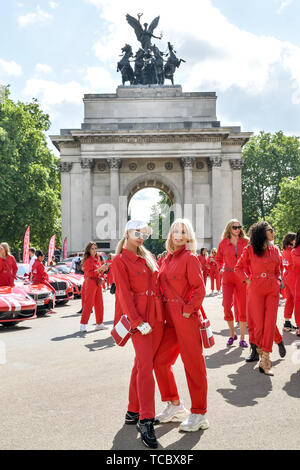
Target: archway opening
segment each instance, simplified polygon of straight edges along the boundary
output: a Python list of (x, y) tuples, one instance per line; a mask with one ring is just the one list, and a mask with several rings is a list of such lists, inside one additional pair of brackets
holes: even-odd
[(141, 220), (148, 223), (152, 229), (152, 234), (149, 239), (145, 242), (145, 247), (151, 251), (156, 256), (165, 250), (165, 243), (169, 230), (170, 226), (174, 220), (174, 201), (170, 197), (170, 191), (166, 192), (164, 190), (153, 187), (146, 187), (148, 188), (138, 189), (132, 193), (128, 205), (128, 219), (132, 219)]

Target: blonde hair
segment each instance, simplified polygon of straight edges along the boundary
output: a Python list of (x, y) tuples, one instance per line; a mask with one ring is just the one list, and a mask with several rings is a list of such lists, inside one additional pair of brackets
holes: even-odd
[[(137, 247), (137, 255), (145, 259), (146, 263), (146, 264), (151, 271), (151, 272), (155, 272), (159, 270), (157, 264), (150, 251), (148, 251), (145, 247), (141, 246), (142, 247)], [(128, 231), (124, 236), (119, 242), (117, 246), (115, 254), (117, 255), (121, 253), (127, 238)]]
[[(230, 238), (231, 236), (231, 227), (236, 223), (240, 224), (239, 220), (235, 219), (231, 219), (227, 224), (224, 230), (222, 235), (222, 239)], [(240, 229), (239, 238), (240, 238), (246, 239), (246, 235), (243, 229), (243, 228)]]
[(181, 225), (183, 224), (185, 228), (187, 235), (188, 241), (185, 247), (193, 253), (196, 254), (197, 248), (197, 244), (194, 230), (191, 223), (188, 219), (184, 219), (178, 218), (172, 224), (170, 228), (168, 236), (166, 242), (166, 249), (169, 253), (173, 254), (174, 252), (174, 247), (172, 239), (172, 234), (176, 228), (180, 226), (180, 230), (182, 228)]
[(4, 249), (6, 253), (6, 257), (8, 255), (11, 255), (10, 248), (8, 244), (9, 243), (4, 242), (0, 243), (0, 244)]

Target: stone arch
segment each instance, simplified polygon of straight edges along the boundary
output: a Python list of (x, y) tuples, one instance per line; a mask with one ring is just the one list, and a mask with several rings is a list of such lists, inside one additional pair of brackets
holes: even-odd
[(139, 191), (146, 188), (155, 188), (164, 191), (168, 196), (173, 204), (177, 204), (182, 206), (182, 197), (180, 193), (177, 188), (170, 179), (160, 174), (150, 173), (152, 174), (146, 174), (135, 179), (130, 182), (125, 189), (123, 195), (127, 197), (127, 208), (129, 205), (130, 201), (134, 195)]

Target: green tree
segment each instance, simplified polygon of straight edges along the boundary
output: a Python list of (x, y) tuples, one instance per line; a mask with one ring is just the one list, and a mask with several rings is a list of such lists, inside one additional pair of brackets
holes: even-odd
[(284, 236), (289, 232), (297, 232), (300, 227), (300, 175), (294, 179), (290, 179), (286, 178), (281, 182), (280, 187), (279, 201), (273, 209), (270, 215), (269, 219), (275, 230), (276, 242), (281, 245)]
[[(152, 228), (153, 234), (145, 243), (145, 247), (150, 250), (153, 254), (157, 255), (165, 251), (166, 232), (165, 227), (165, 222), (167, 226), (175, 219), (172, 211), (170, 215), (169, 209), (172, 204), (167, 194), (162, 191), (159, 191), (160, 199), (157, 204), (152, 206), (149, 224)], [(169, 218), (171, 219), (169, 222)]]
[(31, 244), (42, 249), (46, 250), (51, 236), (55, 233), (57, 237), (57, 243), (61, 243), (61, 225), (60, 178), (58, 166), (58, 160), (47, 147), (46, 138), (44, 132), (48, 130), (50, 126), (49, 116), (42, 111), (38, 102), (34, 98), (30, 103), (14, 102), (9, 98), (9, 88), (5, 88), (5, 99), (0, 103), (0, 205), (1, 209), (0, 228), (0, 240), (8, 242), (14, 250), (22, 250), (23, 237), (27, 226), (31, 225)]
[(257, 136), (253, 136), (245, 146), (242, 155), (243, 162), (242, 175), (243, 217), (244, 224), (247, 229), (258, 220), (268, 218), (272, 210), (279, 201), (280, 184), (284, 177), (293, 178), (299, 175), (300, 171), (300, 146), (299, 137), (291, 137), (285, 136), (282, 131), (273, 134), (262, 132)]

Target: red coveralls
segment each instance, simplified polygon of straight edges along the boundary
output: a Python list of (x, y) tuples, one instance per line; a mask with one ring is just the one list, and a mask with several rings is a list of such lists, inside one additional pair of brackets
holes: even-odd
[(296, 324), (300, 333), (300, 244), (298, 247), (292, 250), (291, 254), (293, 265), (295, 272), (295, 286), (294, 290), (295, 312), (295, 318)]
[(95, 257), (89, 256), (83, 265), (84, 277), (84, 282), (82, 288), (81, 296), (82, 300), (82, 309), (81, 324), (88, 324), (89, 319), (94, 306), (96, 321), (97, 324), (103, 324), (104, 309), (103, 302), (102, 286), (103, 276), (100, 272), (98, 273), (97, 271), (103, 264), (97, 254)]
[(219, 270), (214, 256), (210, 255), (208, 259), (209, 272), (211, 281), (211, 289), (213, 292), (214, 288), (214, 281), (216, 281), (216, 290), (219, 291), (220, 291), (221, 285), (221, 279), (220, 272)]
[(142, 323), (147, 322), (151, 325), (152, 331), (149, 335), (142, 335), (137, 329), (132, 336), (132, 341), (135, 352), (135, 359), (130, 382), (128, 411), (136, 413), (139, 413), (139, 420), (155, 418), (155, 383), (153, 373), (153, 365), (154, 357), (161, 341), (163, 332), (164, 316), (162, 301), (158, 294), (157, 281), (158, 272), (153, 273), (148, 267), (145, 259), (123, 248), (122, 252), (114, 258), (112, 263), (114, 276), (114, 281), (116, 285), (116, 306), (114, 324), (117, 323), (123, 314), (127, 315), (130, 321), (133, 330)]
[(14, 256), (8, 254), (5, 259), (0, 257), (0, 286), (9, 286), (13, 287), (14, 285), (14, 280), (16, 276), (18, 268)]
[(215, 260), (219, 269), (222, 269), (224, 264), (224, 271), (222, 280), (223, 288), (223, 295), (224, 321), (233, 321), (232, 307), (234, 302), (233, 299), (235, 296), (237, 303), (240, 322), (247, 322), (246, 305), (246, 285), (242, 282), (234, 271), (237, 262), (241, 255), (244, 248), (248, 243), (248, 239), (239, 238), (237, 244), (237, 250), (235, 253), (235, 246), (231, 243), (229, 238), (224, 238), (219, 244)]
[(248, 305), (254, 326), (254, 343), (259, 348), (266, 352), (272, 352), (272, 348), (276, 327), (277, 314), (280, 294), (280, 266), (281, 262), (279, 253), (277, 248), (270, 244), (265, 251), (264, 255), (260, 257), (255, 254), (252, 245), (245, 248), (235, 268), (235, 272), (243, 283), (249, 276), (252, 282), (247, 288)]
[[(180, 352), (184, 367), (191, 399), (191, 413), (200, 414), (205, 414), (207, 410), (207, 378), (205, 361), (203, 355), (202, 342), (199, 327), (199, 309), (205, 296), (205, 288), (202, 276), (200, 263), (197, 257), (184, 247), (172, 254), (168, 254), (159, 273), (160, 288), (163, 293), (166, 309), (166, 320), (163, 338), (155, 358), (154, 368), (161, 395), (162, 401), (171, 401), (178, 400), (179, 396), (172, 368)], [(183, 316), (183, 312), (192, 314), (188, 319)]]
[(295, 302), (294, 299), (295, 290), (296, 276), (295, 270), (293, 264), (291, 253), (292, 253), (292, 247), (283, 250), (282, 255), (282, 261), (284, 269), (283, 277), (283, 281), (285, 288), (285, 293), (286, 301), (284, 311), (284, 319), (291, 319), (294, 309)]
[(32, 283), (37, 284), (41, 283), (47, 286), (54, 294), (56, 293), (54, 288), (49, 282), (49, 277), (46, 271), (45, 267), (42, 262), (37, 259), (36, 259), (32, 267), (31, 274), (32, 272)]
[(207, 279), (208, 273), (209, 275), (208, 257), (200, 254), (199, 256), (198, 254), (198, 258), (200, 262), (201, 266), (202, 273), (205, 286), (206, 286)]

